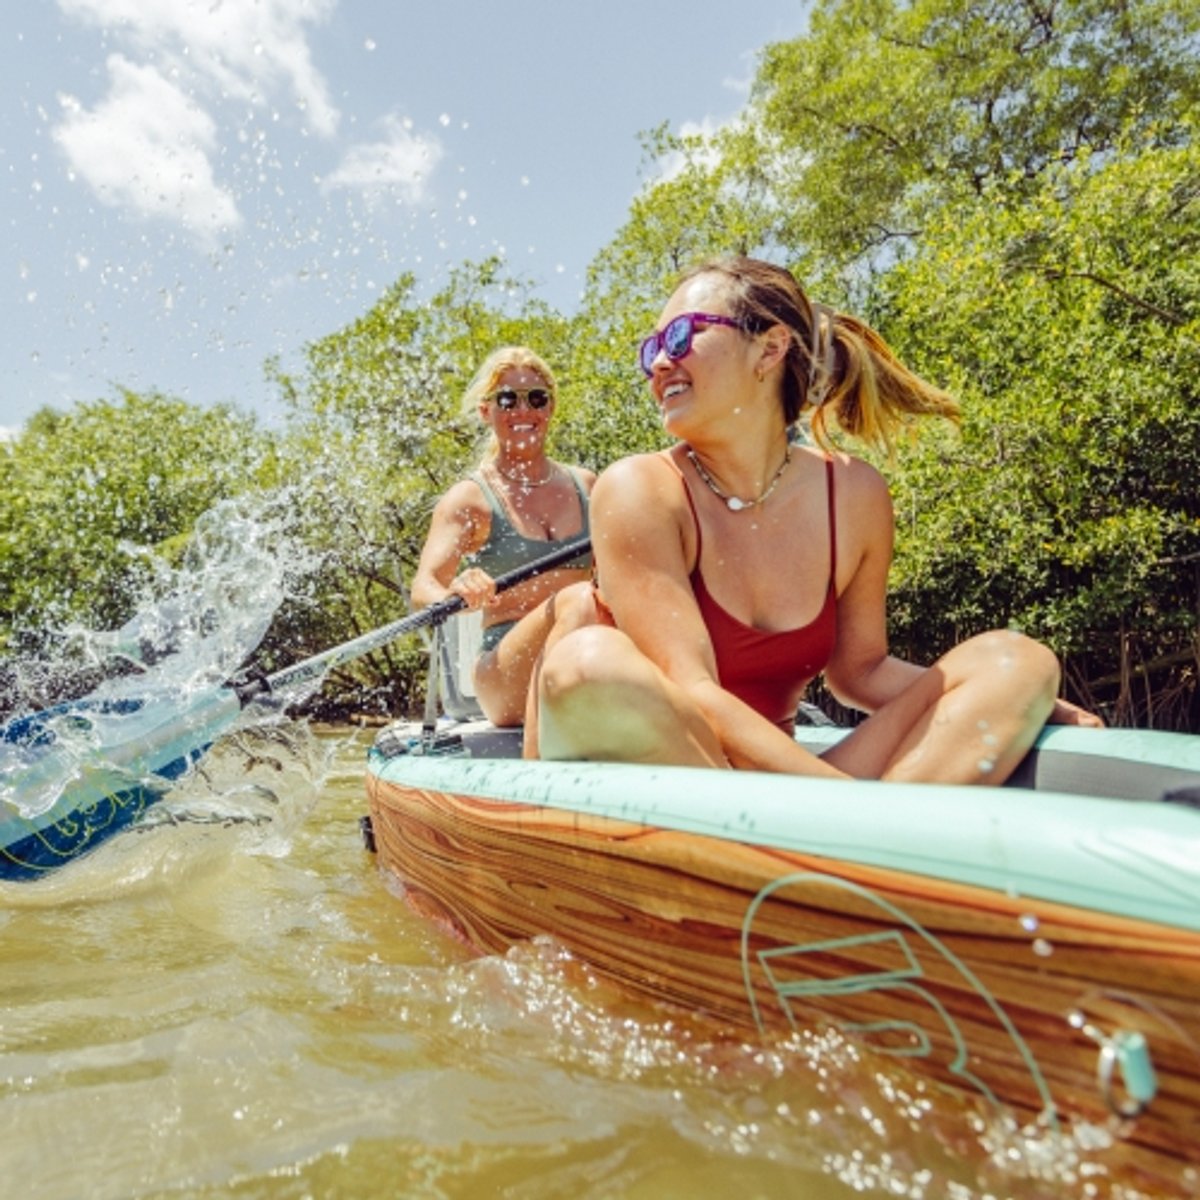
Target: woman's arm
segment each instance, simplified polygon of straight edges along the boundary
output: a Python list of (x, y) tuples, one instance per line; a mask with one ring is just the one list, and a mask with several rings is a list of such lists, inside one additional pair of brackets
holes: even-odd
[(837, 479), (838, 579), (837, 638), (833, 655), (825, 670), (825, 682), (841, 704), (866, 712), (874, 712), (913, 683), (926, 669), (889, 655), (886, 628), (887, 581), (893, 555), (894, 523), (890, 493), (882, 476), (868, 464), (854, 458), (840, 460)]
[(485, 571), (473, 569), (455, 577), (463, 557), (483, 546), (489, 531), (489, 513), (478, 485), (468, 480), (463, 480), (451, 487), (435, 505), (430, 526), (413, 581), (411, 593), (414, 606), (422, 609), (453, 594), (461, 595), (471, 609), (479, 607), (494, 597), (494, 584)]

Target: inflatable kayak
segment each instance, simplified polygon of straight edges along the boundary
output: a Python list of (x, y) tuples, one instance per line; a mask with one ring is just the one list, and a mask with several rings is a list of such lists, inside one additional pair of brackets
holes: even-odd
[[(932, 1079), (1055, 1129), (1076, 1120), (1110, 1128), (1122, 1158), (1152, 1187), (1173, 1191), (1196, 1165), (1200, 1135), (1200, 737), (1129, 730), (1050, 729), (1004, 789), (825, 781), (764, 774), (616, 764), (522, 762), (513, 736), (479, 723), (458, 723), (434, 742), (403, 723), (383, 729), (367, 759), (368, 842), (412, 906), (479, 952), (500, 953), (519, 940), (551, 934), (594, 971), (646, 999), (682, 1007), (742, 1038), (831, 1024)], [(798, 728), (796, 737), (818, 752), (842, 731)]]

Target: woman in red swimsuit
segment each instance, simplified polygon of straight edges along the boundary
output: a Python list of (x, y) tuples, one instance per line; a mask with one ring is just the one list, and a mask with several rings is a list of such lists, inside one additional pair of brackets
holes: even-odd
[[(1015, 631), (993, 631), (961, 643), (926, 669), (888, 655), (885, 620), (886, 583), (893, 548), (893, 515), (887, 486), (878, 472), (861, 460), (827, 449), (826, 421), (863, 440), (885, 443), (911, 415), (957, 416), (953, 400), (908, 372), (869, 326), (810, 302), (788, 271), (756, 259), (729, 259), (705, 264), (684, 277), (640, 351), (665, 429), (679, 441), (668, 452), (624, 458), (604, 471), (592, 495), (592, 533), (603, 597), (595, 624), (551, 635), (539, 674), (538, 751), (543, 758), (614, 760), (739, 767), (800, 774), (999, 784), (1010, 774), (1047, 720), (1098, 725), (1099, 719), (1056, 698), (1060, 672), (1051, 651)], [(821, 758), (803, 749), (791, 736), (793, 714), (807, 684), (819, 672), (840, 702), (872, 714)], [(807, 414), (817, 446), (795, 445), (789, 432)]]

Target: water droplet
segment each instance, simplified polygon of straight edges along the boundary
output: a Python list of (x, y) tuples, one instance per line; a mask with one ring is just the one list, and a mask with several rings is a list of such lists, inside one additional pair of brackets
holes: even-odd
[(1019, 921), (1020, 925), (1026, 932), (1033, 933), (1038, 929), (1040, 923), (1037, 916), (1031, 913), (1021, 914)]
[(1042, 938), (1038, 938), (1033, 941), (1032, 947), (1035, 954), (1040, 957), (1049, 957), (1053, 952), (1053, 948), (1051, 944), (1047, 939)]
[(373, 38), (367, 37), (364, 42), (364, 47), (368, 52), (373, 51), (377, 48), (377, 43)]
[(985, 775), (991, 772), (995, 766), (994, 760), (989, 758), (983, 758), (978, 761), (977, 766), (980, 773)]

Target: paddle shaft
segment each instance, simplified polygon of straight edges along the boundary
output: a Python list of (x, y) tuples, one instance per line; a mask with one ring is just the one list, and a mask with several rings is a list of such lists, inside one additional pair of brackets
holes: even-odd
[[(367, 634), (267, 676), (234, 687), (243, 706), (266, 693), (277, 691), (309, 681), (344, 663), (360, 657), (403, 635), (440, 624), (466, 607), (462, 598), (456, 594)], [(498, 594), (539, 575), (562, 566), (581, 556), (590, 549), (590, 538), (583, 536), (565, 544), (545, 556), (495, 578), (495, 587)]]
[[(174, 781), (235, 721), (245, 705), (273, 691), (316, 679), (331, 668), (362, 655), (403, 634), (441, 623), (467, 606), (455, 596), (272, 675), (237, 685), (210, 686), (181, 706), (147, 698), (86, 699), (28, 715), (0, 727), (0, 760), (4, 787), (0, 794), (0, 878), (34, 878), (80, 855), (120, 829), (162, 793), (160, 788), (147, 782), (153, 776)], [(586, 554), (591, 541), (584, 536), (529, 564), (495, 579), (498, 593)], [(99, 716), (135, 723), (114, 739), (115, 730), (94, 727), (90, 743), (84, 735)], [(81, 738), (59, 738), (68, 724)], [(36, 807), (21, 807), (20, 797)]]

